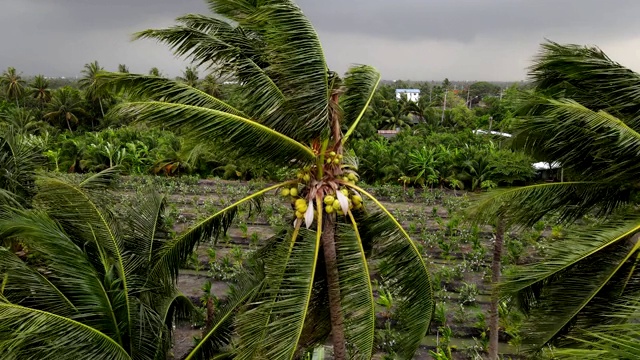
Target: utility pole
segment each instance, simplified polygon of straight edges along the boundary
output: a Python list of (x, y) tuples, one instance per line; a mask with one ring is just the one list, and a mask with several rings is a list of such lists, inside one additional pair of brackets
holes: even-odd
[(500, 96), (500, 101), (502, 101), (504, 91), (502, 90), (504, 89), (501, 89)]
[(430, 88), (429, 99), (429, 103), (430, 105), (428, 106), (431, 106), (432, 100), (432, 96), (433, 84)]
[(467, 86), (467, 100), (466, 100), (468, 108), (471, 108), (470, 99), (470, 86)]
[(443, 110), (441, 118), (441, 124), (445, 123), (444, 122), (444, 119), (446, 107), (446, 103), (448, 91), (448, 89), (446, 89), (445, 92), (445, 94), (443, 106)]

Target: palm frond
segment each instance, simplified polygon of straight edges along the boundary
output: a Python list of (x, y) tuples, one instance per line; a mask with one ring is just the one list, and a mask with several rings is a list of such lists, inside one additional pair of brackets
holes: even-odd
[(520, 304), (535, 320), (528, 323), (524, 331), (527, 335), (526, 343), (537, 348), (550, 342), (566, 340), (566, 335), (606, 322), (606, 314), (612, 311), (611, 305), (619, 298), (638, 293), (640, 275), (636, 270), (636, 259), (640, 253), (640, 242), (632, 241), (640, 231), (640, 219), (636, 216), (627, 219), (610, 221), (587, 228), (571, 232), (565, 240), (558, 241), (550, 246), (548, 260), (527, 266), (507, 276), (501, 289), (505, 295), (517, 295)]
[(181, 132), (195, 139), (206, 141), (214, 139), (220, 139), (224, 141), (224, 145), (233, 150), (237, 150), (242, 157), (250, 157), (256, 161), (275, 163), (281, 165), (288, 165), (290, 161), (295, 160), (305, 163), (313, 161), (315, 157), (313, 150), (293, 139), (253, 120), (221, 111), (188, 105), (159, 102), (135, 102), (122, 104), (116, 111), (132, 116), (143, 122)]
[[(239, 336), (239, 340), (235, 355), (237, 359), (251, 359), (259, 357), (260, 352), (264, 351), (263, 344), (267, 335), (267, 326), (272, 316), (273, 306), (264, 304), (276, 302), (278, 293), (274, 290), (268, 291), (265, 289), (257, 294), (254, 304), (244, 313), (238, 318), (237, 325), (237, 329)], [(298, 238), (300, 230), (301, 224), (297, 223), (293, 230), (284, 231), (275, 236), (273, 242), (269, 245), (270, 251), (265, 251), (266, 247), (262, 249), (262, 256), (258, 257), (263, 261), (265, 268), (265, 276), (268, 281), (266, 284), (272, 289), (278, 289), (284, 276), (294, 245)], [(260, 323), (262, 326), (255, 325)]]
[(606, 54), (596, 47), (586, 47), (575, 45), (565, 45), (549, 42), (542, 45), (542, 51), (529, 72), (537, 91), (553, 96), (558, 95), (572, 99), (595, 111), (603, 110), (626, 121), (628, 126), (638, 131), (640, 130), (640, 118), (636, 117), (640, 109), (640, 92), (638, 91), (640, 83), (640, 75), (633, 71), (611, 60)]
[(0, 189), (0, 206), (5, 205), (11, 206), (14, 207), (18, 207), (21, 205), (20, 204), (16, 195), (9, 191), (2, 189)]
[(260, 54), (267, 62), (270, 76), (284, 93), (289, 110), (294, 108), (305, 131), (300, 131), (297, 139), (304, 141), (316, 138), (329, 126), (329, 98), (331, 89), (329, 87), (329, 74), (324, 55), (318, 36), (313, 26), (300, 9), (293, 1), (283, 0), (259, 3), (242, 0), (212, 0), (209, 5), (212, 11), (238, 23), (242, 29), (255, 35), (261, 42), (262, 48)]
[(169, 277), (174, 279), (178, 276), (179, 267), (188, 257), (192, 252), (195, 246), (201, 242), (211, 238), (216, 238), (221, 234), (225, 233), (235, 217), (238, 207), (243, 204), (253, 201), (268, 192), (294, 183), (290, 181), (274, 185), (261, 190), (230, 205), (201, 221), (176, 239), (163, 245), (156, 253), (153, 261), (154, 265), (149, 274), (149, 278), (164, 278)]
[(594, 210), (598, 216), (603, 216), (611, 213), (629, 202), (630, 190), (615, 183), (603, 182), (575, 181), (577, 182), (551, 183), (538, 184), (521, 187), (493, 190), (479, 197), (469, 209), (467, 213), (470, 218), (479, 223), (489, 223), (500, 217), (512, 224), (532, 225), (549, 213), (553, 213), (559, 216), (560, 221), (571, 222)]
[(378, 271), (386, 285), (394, 294), (398, 294), (399, 300), (394, 316), (398, 322), (396, 329), (399, 333), (398, 353), (405, 358), (411, 358), (419, 346), (428, 329), (434, 309), (434, 300), (430, 274), (419, 250), (406, 232), (389, 211), (373, 196), (356, 185), (348, 185), (371, 200), (381, 211), (364, 217), (358, 220), (360, 235), (364, 243), (372, 243), (375, 250), (371, 260), (379, 260)]
[[(23, 306), (28, 306), (32, 304), (36, 306), (46, 302), (48, 311), (61, 316), (69, 316), (77, 314), (78, 310), (68, 297), (42, 273), (33, 268), (28, 266), (17, 256), (8, 249), (0, 247), (0, 274), (4, 274), (4, 281), (1, 295), (13, 303), (19, 303)], [(2, 222), (0, 219), (0, 235), (7, 235)]]
[(344, 318), (346, 340), (349, 346), (350, 359), (370, 359), (373, 352), (375, 323), (375, 306), (367, 261), (358, 230), (358, 224), (349, 212), (349, 217), (351, 221), (351, 226), (344, 224), (338, 224), (336, 247), (341, 295), (342, 310)]
[[(258, 294), (256, 300), (251, 304), (252, 309), (244, 313), (238, 321), (239, 332), (241, 332), (237, 359), (256, 358), (281, 359), (292, 359), (297, 353), (301, 337), (311, 303), (319, 254), (321, 231), (316, 231), (299, 228), (299, 236), (284, 241), (271, 259), (267, 262), (265, 271), (266, 279), (265, 289)], [(321, 215), (319, 215), (318, 229), (321, 229), (322, 223)], [(242, 334), (243, 327), (251, 332)], [(260, 327), (255, 324), (265, 324)]]
[(288, 135), (293, 135), (294, 131), (285, 121), (279, 122), (279, 117), (283, 117), (286, 109), (284, 105), (286, 99), (282, 91), (267, 72), (268, 63), (259, 52), (259, 40), (244, 31), (239, 27), (234, 27), (222, 19), (194, 14), (188, 14), (177, 19), (185, 26), (175, 26), (167, 29), (147, 30), (136, 34), (136, 38), (151, 38), (165, 43), (171, 47), (177, 56), (185, 56), (191, 58), (193, 62), (199, 65), (207, 65), (244, 85), (239, 90), (246, 102), (243, 110), (252, 118), (278, 131)]
[(603, 110), (596, 111), (588, 108), (572, 99), (555, 99), (533, 95), (531, 101), (536, 104), (529, 114), (514, 124), (516, 131), (514, 145), (546, 161), (552, 162), (557, 161), (571, 174), (582, 179), (621, 181), (634, 180), (640, 167), (635, 160), (640, 152), (640, 133), (628, 125), (623, 118), (618, 118)]
[[(0, 317), (2, 321), (0, 325), (0, 333), (4, 333), (9, 329), (21, 329), (20, 336), (1, 337), (0, 346), (0, 352), (8, 359), (34, 359), (53, 360), (67, 358), (106, 360), (132, 360), (127, 353), (118, 343), (108, 336), (93, 328), (71, 319), (43, 311), (8, 303), (0, 299)], [(85, 346), (90, 343), (93, 346)]]
[(164, 214), (166, 203), (166, 196), (155, 192), (148, 194), (134, 204), (134, 206), (126, 212), (126, 216), (121, 221), (126, 223), (128, 231), (123, 233), (125, 251), (132, 255), (129, 259), (131, 269), (131, 273), (135, 273), (146, 278), (147, 271), (155, 265), (154, 260), (154, 255), (166, 244), (171, 240), (168, 229), (164, 222)]
[[(25, 269), (26, 263), (20, 266), (16, 262), (20, 260), (5, 250), (3, 254), (3, 266), (7, 270), (2, 272), (6, 277), (4, 288), (4, 296), (7, 301), (26, 306), (39, 308), (62, 316), (73, 315), (77, 321), (81, 321), (115, 339), (119, 340), (122, 336), (114, 305), (100, 275), (88, 260), (80, 247), (72, 241), (59, 225), (45, 214), (34, 211), (16, 211), (0, 216), (0, 237), (10, 241), (19, 241), (29, 248), (32, 253), (37, 255), (42, 264), (29, 270)], [(39, 282), (45, 283), (42, 287), (35, 286)], [(46, 272), (41, 272), (40, 266), (44, 266)]]
[(211, 320), (211, 325), (195, 347), (183, 358), (186, 360), (208, 360), (221, 353), (224, 347), (230, 343), (234, 334), (233, 324), (236, 316), (264, 285), (265, 277), (260, 259), (249, 259), (250, 263), (244, 271), (234, 278), (234, 281), (223, 304)]
[[(216, 2), (211, 8), (229, 5), (236, 8), (229, 20), (213, 17), (191, 14), (177, 18), (181, 25), (166, 29), (144, 31), (137, 34), (136, 38), (152, 38), (168, 44), (178, 56), (188, 57), (196, 64), (209, 66), (218, 72), (234, 79), (243, 85), (238, 91), (246, 101), (242, 110), (253, 119), (279, 132), (297, 140), (305, 142), (317, 136), (328, 123), (327, 111), (327, 71), (322, 52), (317, 40), (310, 25), (304, 26), (305, 19), (294, 4), (249, 6), (250, 12), (240, 15), (236, 4)], [(269, 18), (271, 24), (279, 18), (279, 14), (289, 14), (289, 20), (297, 23), (283, 23), (296, 28), (281, 29), (283, 24), (270, 26), (273, 31), (261, 31), (255, 27), (257, 19), (247, 20), (249, 16)]]
[(554, 357), (560, 359), (594, 359), (634, 359), (640, 357), (640, 343), (637, 342), (640, 335), (640, 330), (637, 325), (640, 318), (640, 311), (637, 298), (631, 298), (621, 299), (626, 305), (615, 307), (619, 310), (608, 316), (615, 320), (615, 324), (598, 326), (588, 331), (580, 332), (573, 340), (577, 341), (575, 347), (558, 349), (553, 351)]
[[(35, 199), (46, 206), (48, 215), (60, 223), (65, 231), (78, 246), (83, 246), (89, 254), (95, 254), (95, 265), (104, 267), (105, 274), (109, 272), (109, 266), (115, 266), (115, 271), (123, 291), (121, 312), (126, 318), (127, 333), (132, 334), (133, 321), (132, 292), (127, 280), (133, 269), (131, 262), (126, 261), (125, 254), (124, 241), (119, 225), (110, 209), (104, 202), (105, 194), (100, 192), (113, 174), (111, 170), (88, 178), (77, 184), (52, 177), (48, 178), (44, 177), (38, 179), (39, 192)], [(109, 264), (103, 261), (107, 257), (112, 258), (115, 264)]]
[(116, 92), (126, 90), (129, 95), (135, 98), (146, 100), (158, 101), (195, 106), (222, 111), (235, 115), (246, 117), (241, 111), (236, 109), (223, 101), (212, 96), (196, 88), (187, 85), (181, 82), (176, 81), (154, 76), (125, 73), (108, 73), (104, 72), (99, 74), (102, 86), (108, 87), (112, 89)]
[(349, 127), (343, 138), (343, 143), (346, 143), (349, 137), (357, 127), (375, 94), (375, 91), (381, 79), (380, 73), (374, 68), (369, 66), (362, 65), (350, 68), (345, 76), (344, 83), (346, 90), (345, 94), (341, 97), (340, 102), (343, 112), (343, 124)]

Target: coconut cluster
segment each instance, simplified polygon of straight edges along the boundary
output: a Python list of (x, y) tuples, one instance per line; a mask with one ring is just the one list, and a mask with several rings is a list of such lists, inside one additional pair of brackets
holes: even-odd
[[(361, 195), (349, 186), (357, 184), (358, 175), (350, 166), (342, 163), (343, 155), (331, 150), (325, 154), (324, 170), (319, 174), (323, 174), (321, 179), (317, 177), (319, 173), (315, 165), (306, 167), (297, 173), (297, 180), (287, 187), (280, 189), (280, 196), (290, 199), (296, 220), (304, 220), (308, 228), (317, 217), (319, 212), (323, 210), (327, 215), (335, 214), (343, 216), (354, 211), (362, 211), (364, 207)], [(317, 208), (315, 201), (318, 196), (323, 200), (323, 207)]]

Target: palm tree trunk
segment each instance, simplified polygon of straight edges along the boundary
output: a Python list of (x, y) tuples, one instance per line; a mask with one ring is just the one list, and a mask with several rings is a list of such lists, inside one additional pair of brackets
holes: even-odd
[(337, 258), (335, 240), (335, 219), (334, 215), (324, 214), (321, 240), (325, 258), (329, 296), (329, 303), (331, 324), (334, 355), (334, 360), (343, 360), (347, 359), (344, 326), (344, 320), (341, 308), (341, 302), (340, 285), (337, 264)]
[(69, 121), (70, 120), (66, 117), (65, 117), (68, 128), (71, 133), (73, 133), (73, 129), (72, 131)]
[(496, 229), (496, 236), (494, 246), (492, 265), (492, 293), (490, 305), (490, 317), (489, 330), (490, 334), (489, 345), (489, 360), (498, 360), (499, 332), (499, 315), (498, 311), (499, 293), (497, 286), (501, 277), (501, 259), (504, 240), (505, 226), (504, 219), (500, 218), (498, 221)]
[(98, 98), (98, 101), (99, 103), (102, 116), (103, 119), (105, 115), (102, 103), (100, 98)]

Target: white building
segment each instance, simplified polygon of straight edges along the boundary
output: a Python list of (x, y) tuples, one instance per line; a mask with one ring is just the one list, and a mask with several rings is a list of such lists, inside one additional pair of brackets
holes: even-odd
[(400, 100), (404, 95), (408, 101), (417, 102), (419, 101), (420, 94), (420, 90), (418, 89), (397, 89), (395, 90), (396, 96), (396, 100)]

